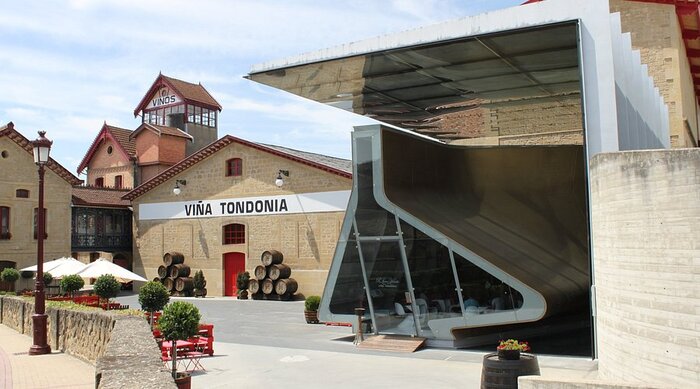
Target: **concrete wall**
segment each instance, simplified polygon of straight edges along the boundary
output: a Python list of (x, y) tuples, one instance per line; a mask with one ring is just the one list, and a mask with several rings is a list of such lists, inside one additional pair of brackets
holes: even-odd
[[(10, 206), (10, 230), (12, 237), (8, 240), (0, 240), (0, 260), (14, 261), (18, 269), (36, 264), (37, 260), (37, 241), (34, 237), (33, 222), (34, 208), (38, 208), (38, 178), (37, 167), (33, 161), (33, 156), (14, 142), (6, 137), (0, 137), (0, 152), (7, 151), (7, 158), (0, 158), (0, 206)], [(48, 237), (44, 242), (44, 256), (46, 260), (70, 255), (71, 229), (71, 184), (61, 178), (49, 169), (45, 169), (45, 207), (47, 211), (47, 231)], [(29, 198), (16, 198), (16, 189), (25, 189), (29, 191)], [(21, 282), (17, 282), (15, 286), (19, 287)]]
[(700, 238), (700, 149), (676, 149), (678, 150), (609, 153), (596, 155), (591, 162), (591, 203), (596, 292), (599, 369), (601, 378), (653, 384), (669, 384), (681, 387), (697, 387), (700, 377)]
[(212, 143), (218, 139), (218, 128), (214, 127), (209, 127), (194, 123), (188, 123), (185, 123), (184, 131), (189, 134), (194, 138), (192, 142), (187, 141), (186, 148), (186, 155), (188, 156), (194, 153)]
[[(350, 190), (352, 180), (237, 143), (233, 143), (172, 179), (133, 201), (134, 213), (134, 271), (150, 279), (156, 277), (164, 253), (175, 251), (185, 254), (185, 263), (194, 271), (202, 269), (207, 282), (208, 295), (218, 296), (224, 294), (223, 255), (235, 251), (246, 255), (246, 269), (252, 273), (255, 266), (259, 265), (262, 252), (270, 249), (282, 251), (285, 263), (292, 268), (292, 276), (299, 284), (299, 294), (321, 294), (339, 234), (344, 212), (311, 213), (263, 216), (239, 216), (208, 218), (139, 221), (138, 206), (147, 203), (219, 199), (344, 190)], [(224, 245), (222, 241), (222, 227), (231, 223), (237, 223), (246, 225), (246, 244)], [(243, 159), (243, 174), (239, 177), (225, 177), (225, 162), (234, 157)], [(274, 183), (279, 169), (290, 170), (290, 175), (280, 189)], [(185, 179), (187, 184), (177, 198), (172, 192), (176, 179)]]
[(521, 389), (654, 389), (669, 388), (669, 386), (660, 386), (644, 384), (631, 384), (620, 382), (610, 382), (595, 380), (577, 380), (546, 377), (532, 376), (524, 376), (518, 378), (518, 388)]
[[(87, 185), (94, 185), (96, 179), (100, 177), (104, 178), (104, 186), (109, 187), (114, 187), (115, 178), (118, 174), (122, 176), (122, 187), (127, 188), (134, 188), (133, 166), (132, 162), (122, 152), (118, 150), (118, 146), (109, 138), (105, 138), (105, 141), (99, 145), (88, 165), (87, 180)], [(112, 147), (112, 154), (108, 153), (108, 147)]]

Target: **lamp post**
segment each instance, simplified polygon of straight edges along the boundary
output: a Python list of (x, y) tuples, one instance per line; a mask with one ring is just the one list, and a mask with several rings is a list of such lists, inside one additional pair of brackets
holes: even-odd
[(37, 227), (37, 270), (35, 286), (35, 312), (32, 317), (33, 329), (33, 344), (30, 348), (29, 355), (39, 355), (51, 353), (51, 349), (47, 342), (47, 316), (45, 313), (45, 299), (43, 269), (43, 246), (45, 234), (44, 207), (44, 169), (45, 165), (49, 160), (49, 154), (52, 142), (44, 136), (46, 131), (38, 131), (39, 138), (31, 142), (33, 146), (34, 161), (38, 166), (39, 182)]

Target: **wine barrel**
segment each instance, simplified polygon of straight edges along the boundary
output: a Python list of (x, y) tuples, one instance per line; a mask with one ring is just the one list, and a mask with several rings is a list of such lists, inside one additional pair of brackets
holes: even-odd
[(161, 283), (161, 279), (160, 277), (156, 277), (152, 280), (155, 282)]
[(160, 265), (158, 268), (157, 272), (160, 279), (166, 278), (168, 275), (168, 268), (164, 265)]
[(269, 250), (264, 252), (263, 252), (261, 256), (261, 261), (264, 266), (269, 266), (273, 264), (278, 264), (282, 263), (283, 259), (283, 256), (281, 252), (274, 250)]
[(263, 298), (263, 294), (260, 292), (256, 293), (252, 293), (250, 297), (254, 300), (259, 300)]
[(259, 265), (255, 267), (254, 271), (254, 275), (257, 280), (264, 280), (267, 275), (267, 270), (265, 266)]
[(264, 294), (268, 295), (274, 292), (275, 288), (274, 287), (274, 283), (271, 279), (267, 278), (262, 281), (262, 285), (261, 289)]
[(521, 353), (520, 360), (500, 360), (497, 353), (492, 353), (484, 356), (482, 368), (481, 385), (481, 389), (489, 389), (518, 388), (518, 377), (526, 375), (541, 375), (536, 355)]
[(258, 280), (256, 279), (250, 279), (249, 282), (248, 289), (252, 295), (253, 294), (258, 293), (260, 290), (260, 284)]
[(289, 278), (291, 274), (291, 269), (289, 266), (282, 264), (275, 264), (270, 266), (268, 271), (270, 279), (275, 280)]
[(298, 283), (292, 277), (287, 279), (280, 279), (276, 281), (275, 286), (275, 293), (279, 295), (292, 294), (296, 292), (298, 288)]
[(175, 290), (175, 279), (171, 277), (167, 277), (163, 279), (163, 285), (165, 286), (166, 290), (171, 291)]
[(173, 291), (171, 291), (171, 296), (178, 297), (183, 297), (185, 296), (184, 292), (175, 290)]
[(190, 276), (190, 272), (191, 270), (189, 266), (184, 264), (175, 264), (170, 267), (170, 277), (176, 278), (177, 277), (186, 277)]
[(184, 263), (184, 256), (182, 253), (174, 252), (170, 252), (163, 255), (163, 261), (165, 266), (171, 266), (171, 265)]
[(180, 292), (192, 290), (194, 287), (194, 283), (193, 278), (189, 277), (179, 277), (175, 279), (175, 289)]

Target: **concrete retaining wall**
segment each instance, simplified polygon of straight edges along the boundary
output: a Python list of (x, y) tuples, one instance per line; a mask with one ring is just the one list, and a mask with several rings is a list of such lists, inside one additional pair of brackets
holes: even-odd
[(533, 376), (518, 377), (518, 388), (521, 389), (662, 389), (668, 387), (655, 386), (651, 386), (643, 384), (632, 384), (614, 383), (592, 380), (588, 381), (576, 380), (570, 380), (551, 378), (546, 378)]
[[(47, 308), (48, 324), (48, 342), (52, 350), (67, 353), (96, 365), (96, 388), (176, 388), (173, 380), (168, 371), (164, 369), (160, 360), (160, 352), (154, 340), (146, 321), (139, 317), (122, 315), (112, 312), (97, 310), (79, 311), (75, 310)], [(34, 311), (34, 302), (17, 297), (0, 296), (0, 323), (28, 336), (32, 336), (32, 315)]]
[(593, 248), (594, 253), (597, 311), (599, 378), (656, 385), (670, 385), (682, 388), (696, 387), (700, 381), (700, 232), (700, 149), (678, 149), (671, 150), (607, 153), (593, 156), (590, 174)]

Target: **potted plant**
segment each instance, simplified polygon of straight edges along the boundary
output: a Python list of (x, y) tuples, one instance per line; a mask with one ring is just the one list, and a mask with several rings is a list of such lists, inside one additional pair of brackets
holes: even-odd
[(141, 308), (149, 313), (149, 319), (151, 330), (153, 330), (154, 318), (154, 313), (163, 309), (169, 303), (169, 293), (165, 286), (159, 282), (153, 281), (148, 281), (140, 290), (138, 300)]
[(159, 321), (159, 326), (164, 340), (171, 342), (172, 358), (172, 375), (178, 385), (178, 388), (189, 388), (191, 377), (185, 373), (181, 373), (178, 377), (177, 368), (177, 361), (176, 340), (185, 340), (197, 334), (201, 316), (199, 310), (193, 304), (182, 301), (175, 301), (165, 307)]
[(73, 274), (65, 276), (61, 279), (60, 284), (61, 290), (65, 293), (69, 293), (71, 298), (73, 298), (75, 292), (81, 289), (84, 285), (84, 280), (78, 275)]
[(305, 309), (304, 313), (307, 324), (314, 324), (319, 323), (318, 314), (318, 310), (321, 300), (320, 296), (312, 295), (305, 298)]
[(194, 275), (193, 280), (194, 293), (195, 297), (206, 297), (206, 281), (202, 270), (197, 270)]
[(520, 342), (514, 339), (510, 339), (506, 340), (501, 340), (497, 348), (498, 358), (502, 360), (520, 360), (520, 352), (525, 352), (530, 350), (530, 347), (527, 342), (522, 341)]
[(114, 276), (110, 274), (104, 274), (96, 279), (93, 287), (94, 291), (101, 299), (105, 299), (107, 304), (106, 305), (109, 310), (109, 299), (113, 298), (117, 296), (120, 290), (121, 286)]
[(248, 290), (250, 278), (250, 273), (247, 271), (238, 273), (236, 282), (238, 290), (238, 299), (248, 299)]
[(19, 271), (13, 268), (4, 268), (0, 274), (0, 278), (4, 282), (6, 282), (12, 285), (12, 289), (14, 292), (14, 283), (19, 279), (20, 275)]
[(30, 279), (31, 280), (34, 276), (34, 272), (32, 271), (21, 271), (20, 273), (20, 277), (24, 280), (22, 283), (24, 289), (29, 289), (27, 288), (32, 286)]

